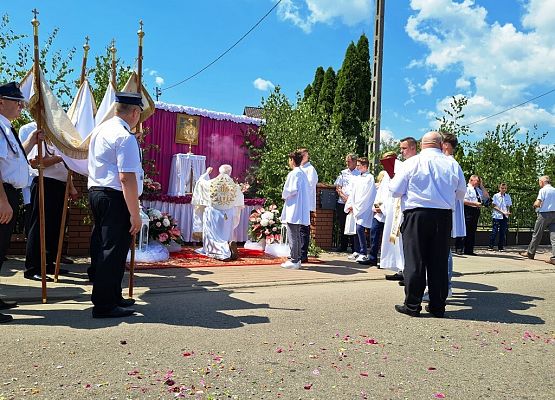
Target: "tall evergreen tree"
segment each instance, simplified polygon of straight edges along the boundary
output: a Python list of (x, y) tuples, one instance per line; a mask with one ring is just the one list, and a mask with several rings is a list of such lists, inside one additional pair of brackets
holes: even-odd
[(338, 75), (333, 114), (333, 122), (343, 133), (346, 138), (356, 140), (357, 145), (356, 147), (358, 154), (364, 154), (366, 150), (365, 139), (361, 134), (362, 130), (360, 115), (360, 111), (358, 110), (357, 93), (360, 83), (359, 70), (359, 59), (356, 47), (352, 41), (347, 48), (344, 60), (340, 71)]
[(305, 88), (303, 94), (303, 100), (307, 100), (311, 97), (313, 92), (313, 88), (311, 84), (308, 84)]
[(319, 66), (316, 70), (314, 80), (312, 84), (312, 95), (314, 102), (316, 106), (318, 101), (322, 85), (324, 80), (325, 74), (323, 67)]
[(329, 67), (326, 71), (324, 77), (321, 89), (320, 90), (318, 100), (318, 110), (321, 114), (323, 119), (326, 123), (330, 122), (333, 111), (336, 86), (337, 85), (335, 72), (333, 68)]
[(371, 81), (372, 77), (371, 74), (369, 50), (369, 41), (365, 34), (362, 34), (356, 46), (359, 61), (358, 63), (360, 83), (358, 87), (357, 99), (358, 107), (360, 111), (359, 118), (360, 116), (361, 121), (365, 121), (369, 120), (370, 114), (371, 86)]

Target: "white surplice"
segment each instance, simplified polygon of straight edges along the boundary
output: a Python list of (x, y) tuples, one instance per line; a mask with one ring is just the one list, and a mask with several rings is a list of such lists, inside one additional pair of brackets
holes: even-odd
[[(385, 221), (381, 246), (380, 263), (380, 268), (391, 270), (395, 272), (403, 271), (404, 267), (404, 258), (402, 240), (402, 235), (396, 236), (394, 242), (391, 237), (393, 226), (396, 221), (395, 216), (401, 219), (398, 222), (399, 226), (402, 221), (402, 217), (401, 200), (392, 197), (389, 186), (391, 180), (388, 174), (386, 173), (380, 184), (381, 195), (381, 199), (383, 203), (381, 208)], [(396, 174), (401, 167), (402, 163), (396, 160), (395, 167)]]
[(352, 213), (356, 223), (358, 225), (364, 226), (366, 228), (371, 228), (373, 216), (372, 206), (373, 206), (377, 191), (375, 185), (373, 174), (368, 174), (355, 177), (353, 180), (353, 185), (351, 193), (345, 205), (345, 209), (352, 208)]
[(296, 167), (288, 173), (282, 192), (282, 198), (285, 200), (281, 216), (281, 222), (286, 223), (303, 225), (307, 226), (310, 225), (310, 212), (312, 204), (311, 202), (309, 182), (307, 176), (299, 167)]

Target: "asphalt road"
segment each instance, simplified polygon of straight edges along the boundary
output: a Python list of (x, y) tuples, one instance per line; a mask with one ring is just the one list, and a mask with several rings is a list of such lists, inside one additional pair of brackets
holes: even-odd
[(169, 293), (145, 293), (136, 308), (143, 315), (121, 320), (95, 320), (90, 318), (90, 303), (82, 301), (24, 305), (12, 311), (16, 322), (0, 326), (0, 399), (222, 399), (555, 399), (555, 273), (547, 271), (464, 276), (455, 278), (454, 296), (449, 303), (446, 320), (431, 318), (425, 313), (418, 319), (395, 313), (393, 305), (402, 302), (402, 290), (396, 283), (381, 280), (295, 285), (228, 290), (204, 290)]

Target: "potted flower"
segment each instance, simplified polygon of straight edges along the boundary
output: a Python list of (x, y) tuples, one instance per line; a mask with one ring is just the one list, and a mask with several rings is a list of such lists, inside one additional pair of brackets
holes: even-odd
[(149, 224), (149, 237), (153, 240), (157, 241), (164, 245), (168, 246), (176, 242), (179, 245), (183, 245), (184, 241), (181, 235), (181, 231), (177, 226), (177, 221), (172, 216), (167, 213), (160, 212), (159, 210), (150, 208), (145, 211), (148, 216), (150, 221)]

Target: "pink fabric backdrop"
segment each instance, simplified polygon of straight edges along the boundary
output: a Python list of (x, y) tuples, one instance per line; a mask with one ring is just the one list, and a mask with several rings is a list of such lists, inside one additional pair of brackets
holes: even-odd
[[(199, 131), (199, 146), (192, 145), (192, 150), (194, 154), (207, 156), (206, 167), (211, 166), (216, 170), (212, 173), (212, 177), (216, 177), (218, 167), (222, 164), (230, 164), (233, 168), (232, 176), (244, 180), (245, 173), (250, 164), (246, 148), (242, 147), (244, 141), (243, 135), (249, 128), (257, 130), (258, 126), (252, 124), (240, 123), (224, 120), (217, 120), (200, 116)], [(150, 129), (150, 134), (146, 136), (145, 143), (159, 145), (160, 152), (152, 150), (145, 156), (155, 161), (159, 174), (157, 178), (162, 187), (162, 193), (167, 193), (172, 157), (175, 153), (188, 153), (188, 144), (175, 144), (175, 134), (177, 117), (176, 113), (164, 110), (156, 109), (155, 113), (144, 122), (143, 126)]]

